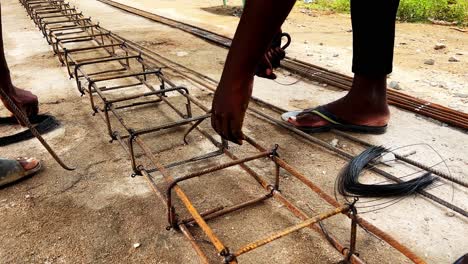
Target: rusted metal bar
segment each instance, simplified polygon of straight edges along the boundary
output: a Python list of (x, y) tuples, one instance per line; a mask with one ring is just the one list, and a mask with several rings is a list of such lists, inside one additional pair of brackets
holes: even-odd
[(110, 100), (107, 100), (107, 103), (115, 103), (124, 101), (129, 100), (145, 97), (153, 95), (161, 94), (172, 91), (181, 90), (186, 91), (184, 92), (188, 93), (188, 89), (184, 87), (174, 87), (172, 88), (168, 88), (161, 90), (157, 91), (147, 92), (129, 96), (124, 97)]
[(281, 238), (292, 233), (302, 229), (318, 222), (349, 210), (349, 205), (344, 205), (330, 211), (306, 220), (298, 224), (285, 229), (281, 231), (271, 235), (265, 238), (251, 243), (243, 247), (238, 250), (233, 254), (227, 257), (228, 261), (232, 257), (236, 258), (243, 254), (276, 240)]
[[(272, 197), (271, 193), (257, 198), (236, 205), (211, 212), (204, 215), (202, 215), (206, 222), (207, 221), (216, 218), (220, 216), (225, 215), (244, 208), (257, 204), (268, 199)], [(189, 226), (196, 224), (192, 217), (188, 219), (182, 220), (176, 225), (182, 224), (181, 223), (185, 224)]]
[(149, 133), (171, 128), (191, 123), (191, 122), (199, 120), (203, 120), (210, 117), (212, 115), (208, 114), (205, 114), (207, 115), (203, 115), (195, 117), (185, 119), (178, 121), (165, 124), (157, 127), (151, 128), (147, 128), (134, 131), (135, 135), (143, 135)]
[[(277, 201), (281, 203), (291, 212), (297, 217), (302, 220), (310, 218), (307, 214), (297, 207), (290, 201), (280, 192), (274, 189), (259, 175), (248, 166), (245, 164), (241, 164), (240, 167), (256, 180), (265, 190), (271, 191), (274, 197)], [(339, 252), (345, 257), (350, 256), (349, 249), (345, 247), (334, 237), (330, 234), (325, 235), (319, 224), (315, 224), (309, 227), (324, 236), (338, 252)], [(353, 254), (351, 257), (351, 262), (357, 264), (362, 264), (365, 262), (357, 256)], [(237, 157), (226, 149), (224, 149), (224, 153), (229, 157), (234, 160), (238, 159)]]
[[(174, 189), (177, 194), (182, 202), (193, 217), (194, 219), (210, 240), (215, 247), (219, 254), (223, 255), (227, 254), (228, 250), (217, 236), (204, 220), (203, 218), (192, 204), (187, 196), (177, 184)], [(156, 166), (161, 174), (164, 176), (167, 181), (172, 181), (173, 179), (166, 170), (153, 155), (150, 150), (142, 140), (138, 137), (136, 137), (135, 140), (144, 151), (151, 160), (154, 166)]]
[(188, 229), (185, 225), (180, 225), (179, 227), (181, 231), (187, 238), (198, 255), (202, 264), (208, 264), (210, 263), (207, 257), (203, 251), (201, 249), (196, 242), (194, 238), (190, 233)]
[(180, 177), (174, 179), (170, 181), (166, 189), (166, 193), (168, 217), (168, 221), (171, 228), (176, 228), (177, 222), (174, 217), (175, 213), (174, 209), (172, 205), (172, 190), (179, 182), (183, 181), (204, 175), (224, 169), (258, 159), (271, 156), (273, 153), (273, 151), (265, 151), (265, 152), (249, 157), (233, 161), (226, 163), (210, 168), (193, 173)]

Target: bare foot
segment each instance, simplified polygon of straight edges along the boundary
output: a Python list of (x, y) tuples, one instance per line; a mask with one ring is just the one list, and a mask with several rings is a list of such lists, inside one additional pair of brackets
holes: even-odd
[[(384, 126), (388, 123), (390, 116), (387, 100), (386, 91), (386, 76), (376, 77), (367, 77), (356, 75), (354, 79), (353, 86), (349, 93), (344, 97), (328, 104), (324, 105), (325, 109), (350, 124), (371, 126)], [(310, 127), (321, 127), (330, 123), (316, 114), (305, 112), (289, 119), (288, 121), (295, 126)]]

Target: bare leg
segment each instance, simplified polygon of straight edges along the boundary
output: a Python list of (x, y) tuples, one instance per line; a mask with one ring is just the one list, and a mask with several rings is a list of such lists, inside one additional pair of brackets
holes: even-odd
[[(3, 40), (2, 34), (1, 11), (1, 3), (0, 6), (0, 89), (6, 92), (9, 97), (14, 101), (17, 106), (25, 112), (28, 116), (32, 116), (38, 114), (38, 99), (35, 95), (28, 91), (15, 87), (12, 82), (9, 69), (5, 58)], [(8, 110), (12, 110), (4, 103)]]

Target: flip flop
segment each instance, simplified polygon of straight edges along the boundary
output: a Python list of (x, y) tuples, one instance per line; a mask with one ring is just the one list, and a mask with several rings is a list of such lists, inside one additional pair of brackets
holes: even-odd
[[(301, 111), (293, 111), (287, 112), (281, 115), (282, 120), (302, 131), (309, 133), (325, 132), (334, 129), (345, 131), (361, 133), (372, 134), (381, 134), (386, 133), (387, 125), (381, 126), (374, 126), (358, 125), (347, 122), (343, 120), (331, 113), (322, 106), (312, 109), (308, 109)], [(290, 118), (294, 118), (299, 114), (304, 112), (314, 114), (325, 120), (329, 122), (329, 124), (317, 127), (295, 126), (289, 122), (288, 122)]]
[(19, 158), (15, 160), (7, 159), (0, 158), (0, 187), (14, 182), (27, 177), (41, 170), (42, 166), (42, 162), (40, 160), (34, 168), (27, 170), (26, 171), (20, 163), (20, 161), (28, 161), (32, 158)]

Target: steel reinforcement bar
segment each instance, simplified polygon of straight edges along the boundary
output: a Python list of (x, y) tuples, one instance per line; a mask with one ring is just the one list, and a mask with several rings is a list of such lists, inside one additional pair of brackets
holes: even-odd
[[(389, 243), (415, 263), (425, 263), (410, 250), (377, 228), (358, 217), (353, 204), (340, 204), (323, 192), (304, 176), (278, 157), (276, 153), (277, 147), (267, 151), (251, 138), (247, 136), (247, 142), (258, 150), (259, 154), (238, 159), (227, 147), (227, 142), (214, 139), (209, 133), (198, 127), (195, 129), (216, 146), (218, 151), (163, 166), (151, 148), (142, 140), (143, 135), (192, 124), (187, 133), (204, 120), (210, 118), (210, 111), (200, 102), (190, 95), (187, 88), (176, 85), (163, 74), (161, 69), (149, 62), (152, 57), (141, 50), (129, 45), (116, 35), (85, 18), (66, 2), (57, 0), (39, 1), (21, 0), (29, 14), (53, 47), (55, 53), (66, 66), (71, 77), (76, 79), (78, 91), (89, 96), (92, 114), (98, 114), (105, 122), (111, 141), (117, 140), (129, 156), (134, 174), (145, 176), (150, 186), (161, 200), (167, 205), (169, 228), (179, 229), (187, 237), (203, 263), (208, 263), (208, 258), (196, 241), (188, 228), (186, 223), (196, 223), (204, 232), (225, 262), (236, 263), (237, 257), (248, 252), (306, 227), (322, 232), (316, 224), (322, 220), (343, 213), (351, 218), (351, 243), (349, 248), (344, 247), (332, 235), (327, 235), (332, 244), (346, 259), (356, 263), (364, 263), (355, 253), (356, 235), (356, 224), (361, 225)], [(274, 198), (285, 206), (303, 222), (274, 233), (267, 237), (246, 245), (235, 251), (230, 251), (207, 224), (208, 220), (258, 203), (270, 198)], [(266, 193), (260, 197), (229, 207), (218, 207), (200, 213), (178, 183), (185, 181), (233, 166), (239, 166), (256, 180)], [(290, 173), (307, 185), (323, 199), (336, 208), (310, 218), (279, 191), (279, 172), (280, 168)], [(162, 104), (167, 105), (179, 119), (147, 128), (135, 129), (125, 117), (125, 111), (130, 108), (135, 111), (135, 107), (143, 105), (158, 107)], [(173, 177), (167, 168), (214, 157), (221, 154), (233, 160), (207, 169), (179, 177)], [(271, 184), (250, 168), (246, 162), (267, 158), (275, 165), (275, 180)], [(191, 215), (191, 219), (179, 220), (170, 197), (172, 189)], [(135, 152), (137, 145), (151, 162), (152, 168), (139, 159)], [(152, 174), (158, 171), (166, 183), (162, 187), (156, 183)], [(172, 98), (185, 98), (186, 102), (182, 110)], [(201, 109), (202, 114), (193, 116), (192, 105)], [(122, 89), (132, 90), (132, 95), (123, 95)], [(139, 116), (132, 112), (132, 121)], [(120, 129), (115, 128), (115, 123), (119, 125)], [(141, 93), (141, 89), (148, 90)]]

